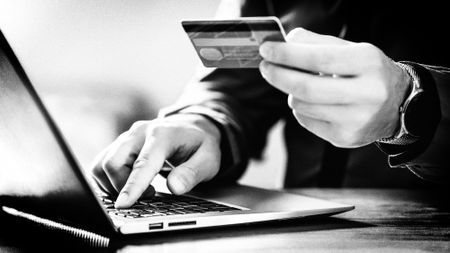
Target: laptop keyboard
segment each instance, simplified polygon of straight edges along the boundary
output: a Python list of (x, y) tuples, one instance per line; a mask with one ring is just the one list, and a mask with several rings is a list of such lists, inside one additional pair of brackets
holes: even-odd
[(235, 211), (240, 209), (226, 205), (198, 198), (160, 193), (158, 191), (153, 198), (139, 201), (129, 208), (125, 209), (118, 209), (114, 208), (114, 201), (109, 198), (104, 196), (99, 196), (102, 202), (110, 216), (114, 216), (128, 218), (144, 218), (161, 216), (191, 214), (200, 213), (218, 212)]

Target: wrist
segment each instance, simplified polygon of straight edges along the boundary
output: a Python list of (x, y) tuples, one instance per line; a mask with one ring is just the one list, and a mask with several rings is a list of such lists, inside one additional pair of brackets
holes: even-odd
[(390, 137), (378, 140), (378, 142), (387, 144), (404, 145), (411, 144), (417, 141), (424, 133), (426, 122), (424, 122), (423, 112), (427, 106), (426, 99), (423, 99), (424, 90), (418, 75), (412, 67), (406, 64), (400, 63), (396, 63), (409, 78), (406, 78), (408, 85), (403, 99), (399, 107), (399, 115), (396, 129)]
[(409, 106), (403, 106), (404, 114), (403, 122), (405, 127), (410, 130), (417, 138), (414, 142), (407, 144), (398, 141), (390, 142), (391, 141), (383, 142), (379, 141), (375, 143), (379, 149), (388, 155), (388, 159), (390, 167), (396, 167), (403, 166), (414, 161), (427, 150), (428, 146), (435, 140), (434, 135), (438, 127), (441, 120), (441, 110), (439, 96), (436, 86), (436, 82), (431, 72), (427, 67), (417, 63), (411, 62), (403, 62), (413, 69), (416, 75), (415, 77), (418, 83), (423, 89), (419, 96), (416, 95), (414, 100), (411, 100)]
[(404, 64), (396, 62), (394, 63), (399, 71), (399, 81), (396, 83), (394, 91), (395, 96), (396, 96), (394, 104), (395, 116), (390, 122), (390, 124), (387, 128), (387, 133), (385, 137), (381, 138), (377, 141), (381, 142), (386, 141), (393, 139), (398, 136), (401, 129), (401, 109), (408, 97), (410, 96), (413, 85), (413, 78), (408, 70), (406, 68), (408, 67)]

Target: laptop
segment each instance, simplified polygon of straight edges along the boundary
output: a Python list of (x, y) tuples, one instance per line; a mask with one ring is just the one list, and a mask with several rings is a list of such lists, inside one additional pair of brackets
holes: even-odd
[(101, 235), (114, 236), (125, 234), (150, 233), (179, 230), (263, 222), (319, 215), (331, 215), (351, 210), (353, 206), (279, 191), (262, 189), (240, 185), (222, 186), (212, 189), (197, 189), (185, 195), (179, 196), (157, 192), (153, 198), (138, 201), (135, 205), (127, 209), (114, 209), (114, 200), (104, 195), (99, 195), (97, 190), (80, 166), (58, 128), (33, 87), (24, 70), (4, 36), (0, 30), (0, 206), (8, 213), (22, 214), (68, 226), (94, 232)]

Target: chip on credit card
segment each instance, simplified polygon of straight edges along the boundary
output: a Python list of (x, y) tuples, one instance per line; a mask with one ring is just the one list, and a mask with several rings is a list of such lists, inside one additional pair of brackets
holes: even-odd
[(259, 46), (266, 41), (276, 41), (285, 42), (285, 33), (279, 19), (275, 17), (250, 17), (228, 20), (186, 20), (182, 21), (182, 25), (185, 31), (188, 35), (197, 53), (205, 67), (228, 68), (258, 68), (262, 58), (259, 53)]

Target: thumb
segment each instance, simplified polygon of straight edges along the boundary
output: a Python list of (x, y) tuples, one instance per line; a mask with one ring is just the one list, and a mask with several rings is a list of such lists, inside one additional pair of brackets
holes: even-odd
[(220, 164), (220, 153), (217, 146), (204, 144), (191, 156), (191, 158), (173, 169), (168, 176), (167, 181), (167, 186), (172, 193), (178, 195), (188, 192), (198, 184), (211, 179), (217, 174)]
[(286, 37), (286, 41), (289, 42), (294, 43), (317, 44), (324, 44), (345, 45), (350, 43), (350, 42), (334, 36), (328, 35), (319, 34), (305, 29), (300, 27), (299, 27), (290, 31)]

